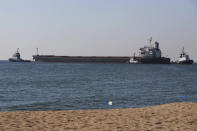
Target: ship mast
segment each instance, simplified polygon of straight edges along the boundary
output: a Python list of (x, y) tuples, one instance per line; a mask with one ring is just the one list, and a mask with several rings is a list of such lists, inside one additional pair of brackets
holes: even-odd
[(17, 53), (19, 53), (19, 48), (17, 48)]
[(148, 40), (150, 44), (150, 47), (152, 42), (152, 37), (151, 36)]
[(182, 53), (183, 54), (185, 54), (184, 49), (184, 48), (183, 46)]
[(39, 55), (38, 48), (36, 48), (37, 54), (38, 55)]

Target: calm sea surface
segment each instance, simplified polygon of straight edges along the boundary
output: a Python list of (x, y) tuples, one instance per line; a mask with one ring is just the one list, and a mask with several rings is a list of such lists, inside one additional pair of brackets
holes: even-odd
[[(197, 102), (197, 64), (189, 65), (158, 65), (110, 64), (77, 64), (71, 63), (67, 64), (63, 63), (34, 63), (36, 62), (28, 63), (11, 63), (4, 61), (0, 61), (0, 111), (33, 110), (48, 110), (89, 109), (102, 109), (115, 108), (138, 107), (163, 104), (168, 103), (189, 101)], [(114, 105), (110, 106), (106, 105), (106, 101), (112, 101)]]

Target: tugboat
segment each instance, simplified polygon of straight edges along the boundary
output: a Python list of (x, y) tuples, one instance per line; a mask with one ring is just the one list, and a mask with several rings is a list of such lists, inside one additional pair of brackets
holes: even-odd
[(177, 63), (180, 64), (193, 64), (193, 60), (190, 59), (189, 55), (185, 53), (184, 48), (184, 46), (182, 50), (182, 51), (179, 58), (178, 57)]
[(19, 51), (19, 48), (17, 48), (17, 50), (13, 55), (10, 59), (9, 57), (9, 61), (12, 62), (32, 62), (29, 60), (25, 60), (21, 59)]
[(135, 54), (132, 58), (131, 56), (130, 63), (148, 64), (170, 64), (170, 58), (162, 57), (161, 55), (162, 53), (160, 49), (159, 48), (159, 44), (156, 40), (153, 46), (152, 41), (152, 37), (149, 39), (150, 45), (146, 46), (143, 47), (145, 48), (140, 48), (139, 56), (136, 57)]

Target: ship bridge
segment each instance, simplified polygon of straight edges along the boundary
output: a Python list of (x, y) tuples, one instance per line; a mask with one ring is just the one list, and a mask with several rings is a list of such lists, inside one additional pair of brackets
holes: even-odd
[(144, 46), (144, 48), (140, 48), (140, 56), (143, 57), (159, 58), (161, 58), (161, 50), (159, 48), (159, 43), (156, 41), (153, 46), (151, 43), (149, 46)]

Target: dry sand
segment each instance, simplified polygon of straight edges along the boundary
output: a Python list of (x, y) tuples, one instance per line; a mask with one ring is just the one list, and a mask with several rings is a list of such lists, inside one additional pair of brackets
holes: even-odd
[(16, 112), (0, 112), (0, 131), (68, 131), (72, 130), (89, 131), (135, 131), (161, 130), (168, 131), (166, 130), (176, 131), (174, 130), (181, 131), (197, 131), (197, 103), (171, 103), (173, 104), (168, 104), (150, 107), (140, 108), (119, 109), (101, 110), (81, 110), (73, 111), (75, 110), (63, 111), (38, 111)]

